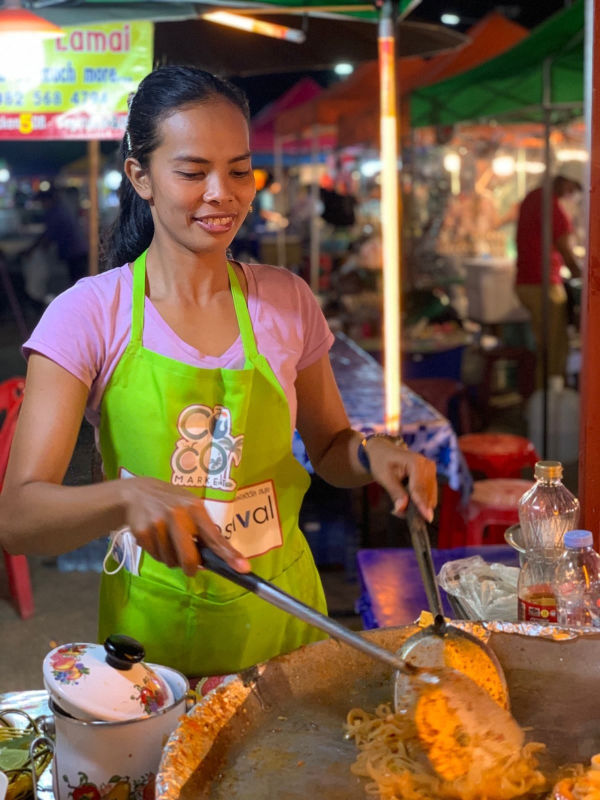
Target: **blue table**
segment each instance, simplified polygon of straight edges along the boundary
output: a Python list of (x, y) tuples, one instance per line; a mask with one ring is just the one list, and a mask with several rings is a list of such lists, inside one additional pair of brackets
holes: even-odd
[[(417, 619), (421, 611), (428, 609), (426, 596), (421, 579), (416, 558), (412, 549), (398, 548), (360, 549), (357, 554), (358, 571), (361, 593), (357, 606), (365, 629), (411, 624)], [(488, 563), (499, 562), (509, 566), (518, 566), (518, 552), (508, 545), (487, 545), (431, 550), (437, 575), (443, 563), (480, 554)], [(450, 616), (451, 612), (445, 592), (440, 590), (445, 611)]]
[[(383, 370), (380, 364), (353, 341), (339, 332), (330, 351), (330, 358), (336, 381), (352, 426), (365, 433), (384, 431), (384, 391)], [(401, 406), (402, 434), (409, 447), (436, 462), (438, 474), (446, 478), (451, 489), (462, 492), (465, 497), (470, 493), (472, 481), (469, 471), (459, 449), (456, 434), (449, 421), (406, 386), (401, 387)], [(296, 433), (293, 444), (294, 453), (300, 462), (312, 473), (312, 469), (301, 437)]]

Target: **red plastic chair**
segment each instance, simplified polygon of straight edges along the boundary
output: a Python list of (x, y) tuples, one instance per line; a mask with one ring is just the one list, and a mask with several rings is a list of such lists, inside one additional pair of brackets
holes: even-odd
[[(518, 522), (518, 503), (523, 494), (533, 486), (535, 482), (514, 478), (495, 478), (475, 482), (473, 492), (466, 510), (465, 518), (466, 524), (466, 545), (493, 544), (504, 542), (504, 532), (507, 527)], [(487, 528), (488, 536), (483, 538)]]
[[(0, 384), (0, 490), (3, 483), (14, 433), (23, 398), (25, 386), (25, 378), (18, 377), (9, 379)], [(27, 559), (24, 555), (12, 555), (3, 551), (10, 593), (14, 600), (20, 615), (24, 619), (30, 617), (34, 611), (33, 596)]]
[(465, 506), (460, 506), (460, 494), (445, 487), (442, 494), (438, 540), (438, 548), (447, 548), (477, 545), (504, 543), (504, 532), (507, 527), (518, 522), (518, 500), (535, 482), (513, 478), (495, 478), (475, 481), (472, 494)]
[(471, 472), (482, 473), (488, 478), (520, 478), (524, 468), (529, 467), (533, 468), (539, 457), (532, 442), (524, 437), (510, 434), (494, 433), (477, 433), (458, 436), (458, 444), (461, 451)]
[(520, 480), (524, 468), (529, 467), (533, 468), (539, 457), (533, 444), (525, 437), (510, 434), (488, 433), (462, 435), (458, 437), (459, 447), (471, 472), (484, 474), (487, 478), (475, 481), (473, 493), (466, 508), (460, 507), (460, 496), (447, 487), (443, 488), (440, 515), (438, 547), (464, 546), (468, 544), (503, 543), (506, 526), (518, 522), (517, 505), (520, 496), (533, 484), (529, 481)]

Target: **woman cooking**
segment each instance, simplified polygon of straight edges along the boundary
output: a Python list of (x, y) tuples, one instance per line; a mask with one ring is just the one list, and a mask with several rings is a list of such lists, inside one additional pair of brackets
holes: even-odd
[[(292, 433), (297, 426), (317, 474), (336, 486), (355, 487), (376, 479), (389, 492), (398, 513), (407, 505), (404, 479), (417, 506), (429, 520), (436, 501), (435, 465), (384, 437), (367, 438), (350, 428), (327, 356), (333, 337), (307, 284), (284, 269), (230, 262), (226, 253), (256, 194), (249, 149), (248, 102), (235, 86), (198, 69), (168, 66), (148, 74), (133, 97), (123, 143), (124, 169), (120, 210), (105, 257), (109, 271), (80, 281), (51, 304), (23, 349), (28, 358), (27, 387), (0, 503), (0, 544), (11, 553), (58, 554), (114, 532), (101, 586), (99, 636), (124, 632), (144, 642), (148, 658), (196, 677), (234, 672), (321, 637), (320, 633), (200, 567), (196, 541), (206, 544), (240, 572), (251, 569), (312, 606), (325, 611), (324, 593), (308, 546), (298, 526), (299, 508), (310, 479), (292, 454)], [(106, 481), (72, 488), (61, 484), (74, 448), (83, 413), (95, 427)]]

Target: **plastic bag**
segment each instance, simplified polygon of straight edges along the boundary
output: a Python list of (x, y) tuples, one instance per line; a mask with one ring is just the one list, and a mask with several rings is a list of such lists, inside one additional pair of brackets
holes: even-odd
[(488, 564), (480, 555), (448, 562), (443, 565), (438, 576), (439, 584), (449, 595), (449, 599), (457, 612), (462, 612), (465, 618), (473, 620), (491, 620), (518, 621), (517, 584), (519, 572), (518, 567), (510, 567), (497, 563)]

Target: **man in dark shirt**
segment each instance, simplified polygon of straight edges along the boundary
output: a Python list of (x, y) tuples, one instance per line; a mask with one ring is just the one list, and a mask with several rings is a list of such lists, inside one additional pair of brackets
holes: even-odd
[[(548, 294), (548, 376), (565, 376), (568, 351), (567, 310), (567, 297), (560, 271), (564, 264), (574, 276), (580, 275), (580, 267), (573, 253), (571, 243), (572, 225), (559, 200), (582, 190), (582, 184), (576, 177), (573, 169), (565, 167), (553, 180), (552, 211), (552, 247)], [(542, 351), (543, 342), (542, 317), (542, 278), (543, 274), (542, 255), (543, 188), (537, 188), (529, 193), (522, 202), (519, 211), (516, 240), (517, 248), (516, 290), (518, 298), (530, 313), (532, 328), (536, 342), (538, 355), (537, 374), (537, 385), (543, 386), (543, 365), (539, 355)]]
[(71, 284), (87, 274), (88, 270), (88, 244), (79, 220), (71, 207), (58, 191), (52, 188), (48, 191), (39, 193), (38, 198), (42, 204), (43, 212), (44, 231), (29, 250), (39, 246), (47, 248), (54, 244), (56, 248), (56, 256), (66, 264)]

